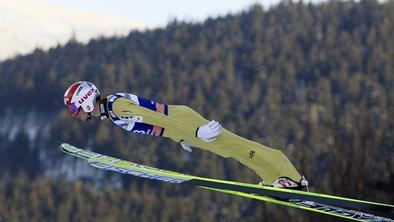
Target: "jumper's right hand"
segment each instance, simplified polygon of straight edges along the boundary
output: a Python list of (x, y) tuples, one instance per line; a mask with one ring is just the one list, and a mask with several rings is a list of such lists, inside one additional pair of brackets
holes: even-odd
[(222, 130), (222, 127), (220, 123), (218, 122), (213, 120), (206, 124), (197, 128), (196, 134), (196, 138), (197, 137), (206, 142), (213, 142), (220, 134)]

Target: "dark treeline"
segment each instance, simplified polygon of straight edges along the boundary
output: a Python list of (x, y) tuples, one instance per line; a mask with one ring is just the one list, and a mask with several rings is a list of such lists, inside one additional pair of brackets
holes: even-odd
[(192, 154), (185, 153), (180, 146), (168, 140), (127, 133), (106, 121), (94, 121), (84, 124), (72, 119), (63, 105), (63, 93), (70, 84), (79, 80), (87, 80), (95, 83), (104, 95), (116, 92), (128, 92), (163, 103), (189, 105), (209, 119), (219, 120), (225, 128), (250, 139), (282, 150), (311, 182), (315, 191), (385, 202), (393, 202), (392, 188), (394, 184), (394, 14), (394, 1), (380, 2), (370, 0), (356, 2), (333, 1), (316, 5), (286, 1), (268, 10), (256, 5), (242, 13), (211, 19), (195, 24), (173, 21), (164, 28), (142, 31), (132, 31), (127, 37), (95, 39), (85, 45), (75, 41), (44, 51), (37, 49), (31, 55), (17, 57), (0, 63), (0, 112), (5, 122), (9, 118), (29, 120), (25, 115), (42, 116), (35, 136), (30, 136), (29, 130), (16, 121), (12, 133), (2, 128), (0, 136), (0, 221), (252, 221), (330, 221), (332, 218), (217, 193), (146, 181), (140, 179), (108, 173), (101, 179), (88, 175), (76, 180), (63, 181), (61, 175), (53, 173), (64, 167), (73, 173), (79, 171), (76, 160), (64, 162), (65, 156), (57, 149), (60, 143), (67, 142), (106, 154), (148, 165), (203, 176), (256, 183), (260, 180), (254, 173), (237, 162), (195, 149)]

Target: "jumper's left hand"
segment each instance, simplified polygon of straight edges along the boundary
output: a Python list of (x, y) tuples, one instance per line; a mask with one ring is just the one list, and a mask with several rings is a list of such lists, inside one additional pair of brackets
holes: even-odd
[(206, 142), (213, 142), (220, 134), (222, 130), (222, 127), (220, 123), (214, 120), (206, 124), (202, 126), (201, 126), (197, 129), (196, 136)]

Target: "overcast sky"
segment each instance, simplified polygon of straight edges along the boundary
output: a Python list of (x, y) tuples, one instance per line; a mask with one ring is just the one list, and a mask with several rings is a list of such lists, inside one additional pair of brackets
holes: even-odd
[[(142, 29), (164, 26), (170, 21), (176, 18), (179, 21), (189, 21), (198, 22), (203, 21), (208, 17), (216, 17), (222, 15), (238, 13), (249, 8), (253, 4), (258, 3), (267, 9), (272, 6), (278, 4), (279, 0), (196, 0), (192, 1), (184, 0), (0, 0), (0, 41), (2, 45), (0, 49), (0, 61), (17, 55), (29, 53), (37, 47), (45, 50), (58, 44), (64, 44), (72, 37), (81, 42), (86, 42), (91, 39), (101, 36), (125, 35), (133, 29)], [(323, 0), (309, 0), (316, 3)]]
[(159, 25), (165, 25), (170, 19), (175, 18), (182, 20), (187, 19), (202, 21), (209, 16), (223, 15), (229, 12), (238, 12), (247, 8), (254, 3), (259, 3), (267, 7), (268, 7), (280, 1), (276, 0), (196, 0), (192, 1), (184, 0), (110, 0), (112, 1), (104, 0), (47, 0), (50, 2), (82, 10), (92, 11), (102, 13), (111, 16), (115, 16), (136, 21), (141, 21), (150, 25), (156, 26)]

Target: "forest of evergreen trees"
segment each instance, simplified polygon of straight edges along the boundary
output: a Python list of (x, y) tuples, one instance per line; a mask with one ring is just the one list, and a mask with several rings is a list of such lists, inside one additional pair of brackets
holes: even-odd
[[(104, 95), (120, 92), (128, 92), (166, 104), (185, 104), (199, 112), (208, 119), (217, 119), (229, 130), (260, 143), (282, 150), (310, 181), (314, 191), (382, 202), (393, 203), (394, 167), (394, 1), (363, 0), (358, 2), (350, 1), (331, 1), (320, 4), (285, 1), (267, 10), (257, 4), (238, 14), (206, 19), (203, 23), (170, 22), (166, 27), (142, 31), (131, 31), (127, 37), (99, 38), (82, 45), (74, 40), (46, 51), (38, 49), (29, 55), (16, 57), (0, 63), (0, 112), (3, 125), (0, 129), (0, 221), (330, 221), (335, 221), (330, 217), (204, 190), (150, 181), (104, 172), (98, 177), (79, 168), (81, 163), (62, 154), (58, 147), (64, 141), (105, 154), (160, 168), (202, 176), (256, 183), (260, 182), (256, 174), (234, 160), (196, 149), (190, 154), (182, 150), (180, 145), (163, 138), (155, 138), (128, 133), (106, 121), (93, 121), (82, 123), (70, 116), (63, 103), (63, 93), (69, 85), (78, 80), (87, 80), (95, 83)], [(69, 173), (80, 176), (74, 178), (66, 177)]]

